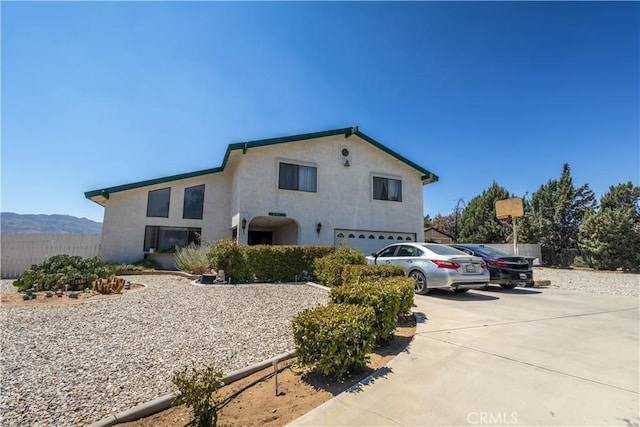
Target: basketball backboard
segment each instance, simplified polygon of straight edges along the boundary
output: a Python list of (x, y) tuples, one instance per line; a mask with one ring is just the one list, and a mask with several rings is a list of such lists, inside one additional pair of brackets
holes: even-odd
[(496, 217), (499, 219), (503, 219), (509, 217), (513, 218), (520, 217), (524, 215), (523, 201), (522, 198), (511, 198), (509, 199), (499, 200), (495, 202)]

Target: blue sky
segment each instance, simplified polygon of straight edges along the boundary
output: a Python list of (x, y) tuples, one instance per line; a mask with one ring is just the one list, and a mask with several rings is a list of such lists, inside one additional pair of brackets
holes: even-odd
[(424, 214), (449, 214), (460, 198), (466, 202), (496, 182), (517, 196), (530, 195), (549, 180), (559, 178), (564, 162), (570, 163), (575, 185), (589, 184), (599, 198), (612, 185), (632, 180), (637, 186), (640, 176), (640, 2), (337, 2), (283, 3), (215, 2), (1, 2), (2, 212), (66, 214), (102, 221), (103, 208), (83, 197), (85, 191), (220, 166), (227, 144), (352, 126), (441, 177), (439, 182), (424, 187)]

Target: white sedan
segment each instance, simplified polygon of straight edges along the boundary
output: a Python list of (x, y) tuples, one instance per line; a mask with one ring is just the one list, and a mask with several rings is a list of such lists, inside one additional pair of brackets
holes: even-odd
[(486, 265), (482, 258), (470, 255), (446, 245), (431, 243), (396, 243), (385, 247), (379, 251), (367, 257), (367, 262), (372, 265), (396, 265), (403, 268), (407, 276), (414, 278), (415, 282), (414, 289), (417, 294), (426, 294), (433, 288), (447, 288), (462, 294), (470, 289), (478, 289), (487, 286), (490, 279), (490, 275)]

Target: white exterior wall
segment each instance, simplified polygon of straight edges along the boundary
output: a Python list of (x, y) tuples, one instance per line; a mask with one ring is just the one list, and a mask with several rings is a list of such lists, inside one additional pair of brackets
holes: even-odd
[[(202, 229), (202, 239), (208, 241), (231, 237), (229, 213), (230, 197), (229, 189), (230, 185), (229, 174), (217, 173), (139, 188), (131, 190), (112, 193), (105, 209), (103, 228), (103, 236), (100, 256), (104, 261), (116, 263), (126, 263), (138, 261), (144, 257), (144, 240), (145, 226), (193, 227)], [(205, 190), (202, 220), (182, 218), (185, 188), (195, 186), (205, 184)], [(171, 187), (169, 218), (146, 217), (148, 196), (148, 191)]]
[[(335, 229), (347, 230), (354, 229), (376, 232), (411, 233), (418, 242), (423, 240), (423, 197), (421, 173), (400, 160), (355, 135), (347, 137), (340, 135), (254, 147), (230, 152), (224, 171), (111, 193), (105, 208), (101, 257), (105, 261), (117, 263), (136, 262), (144, 257), (144, 240), (145, 226), (193, 227), (202, 229), (202, 240), (209, 241), (232, 237), (233, 228), (238, 227), (237, 237), (240, 243), (247, 244), (249, 230), (273, 231), (273, 244), (335, 245)], [(317, 167), (317, 193), (278, 189), (279, 161)], [(184, 188), (205, 184), (203, 220), (183, 219)], [(402, 180), (402, 202), (373, 200), (373, 175)], [(148, 191), (171, 187), (169, 218), (146, 217)], [(281, 217), (272, 217), (277, 224), (269, 228), (270, 213), (286, 214), (286, 221)], [(247, 221), (247, 230), (240, 230), (243, 218)], [(317, 223), (322, 223), (321, 233), (316, 232)], [(350, 155), (345, 158), (341, 152), (346, 148)], [(350, 167), (344, 165), (345, 159), (349, 160)]]
[[(423, 228), (423, 208), (421, 176), (419, 172), (354, 135), (347, 138), (339, 135), (292, 143), (250, 148), (244, 155), (236, 178), (239, 198), (239, 211), (246, 215), (248, 221), (257, 216), (268, 216), (270, 212), (284, 213), (300, 225), (298, 244), (334, 245), (334, 229), (358, 229), (416, 233), (417, 239), (422, 240)], [(317, 193), (278, 189), (278, 161), (317, 167)], [(373, 200), (373, 175), (402, 180), (402, 202)], [(344, 147), (349, 150), (350, 167), (343, 166), (345, 160), (341, 152)], [(318, 221), (323, 225), (320, 235), (315, 232)]]

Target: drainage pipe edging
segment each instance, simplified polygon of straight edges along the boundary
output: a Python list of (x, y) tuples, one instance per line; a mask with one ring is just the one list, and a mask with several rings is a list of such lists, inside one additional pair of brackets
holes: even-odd
[[(127, 410), (109, 416), (95, 423), (89, 425), (89, 427), (108, 427), (117, 424), (137, 420), (154, 414), (169, 408), (174, 400), (180, 395), (179, 391), (169, 394), (138, 405)], [(222, 381), (227, 385), (244, 378), (254, 373), (280, 362), (294, 357), (296, 352), (292, 350), (269, 359), (232, 372), (223, 377)]]

